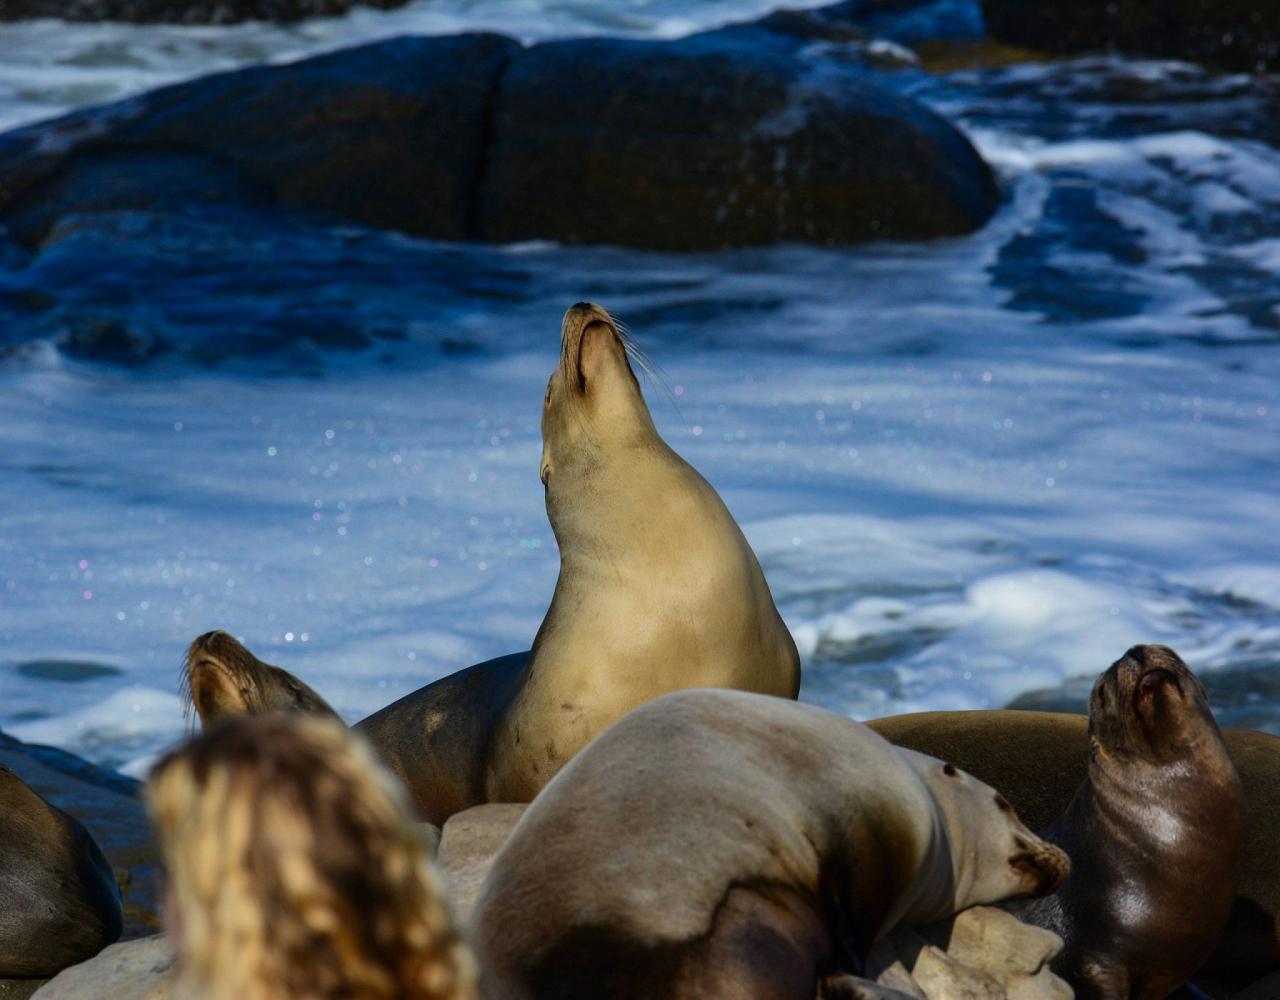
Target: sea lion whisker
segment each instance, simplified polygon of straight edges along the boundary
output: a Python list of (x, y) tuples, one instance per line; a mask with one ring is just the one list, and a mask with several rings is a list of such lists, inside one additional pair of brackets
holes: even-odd
[(678, 408), (678, 400), (670, 386), (669, 381), (662, 371), (643, 351), (634, 340), (624, 335), (622, 342), (626, 353), (642, 371), (648, 379), (659, 387), (672, 404)]

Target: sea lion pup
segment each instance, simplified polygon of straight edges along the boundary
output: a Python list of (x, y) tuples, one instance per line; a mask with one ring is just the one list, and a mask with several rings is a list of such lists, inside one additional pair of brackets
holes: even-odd
[(204, 726), (237, 715), (273, 710), (290, 710), (337, 718), (337, 714), (320, 695), (299, 679), (283, 669), (259, 660), (245, 646), (224, 631), (210, 631), (192, 641), (185, 657), (181, 690), (185, 711), (188, 715), (194, 709)]
[(121, 896), (111, 868), (95, 841), (80, 822), (47, 802), (6, 767), (0, 763), (0, 977), (48, 977), (73, 964), (87, 960), (120, 937), (123, 925)]
[(598, 737), (551, 781), (525, 813), (498, 854), (471, 921), (483, 996), (494, 998), (814, 998), (826, 980), (859, 973), (864, 955), (880, 937), (898, 924), (931, 924), (968, 906), (1053, 891), (1070, 867), (1065, 855), (1027, 830), (996, 792), (941, 761), (893, 747), (864, 726), (828, 711), (776, 698), (719, 689), (673, 693), (637, 709)]
[(147, 797), (168, 877), (167, 923), (178, 955), (174, 995), (193, 1000), (319, 1000), (358, 997), (364, 1000), (463, 1000), (474, 996), (474, 976), (469, 954), (453, 925), (439, 881), (427, 860), (419, 831), (409, 818), (404, 790), (374, 761), (361, 740), (334, 720), (269, 712), (235, 719), (210, 730), (161, 760), (148, 779)]
[(1085, 1000), (1162, 1000), (1190, 978), (1213, 950), (1231, 909), (1240, 872), (1245, 814), (1240, 783), (1200, 682), (1172, 649), (1153, 645), (1133, 647), (1098, 678), (1090, 698), (1088, 775), (1065, 812), (1042, 833), (1072, 858), (1072, 874), (1054, 897), (1010, 906), (1020, 919), (1052, 930), (1064, 939), (1064, 947), (1051, 966)]
[(629, 346), (614, 320), (599, 306), (579, 302), (563, 318), (561, 360), (549, 380), (542, 413), (543, 451), (541, 465), (548, 517), (559, 545), (561, 566), (552, 601), (530, 650), (471, 666), (403, 697), (357, 725), (409, 788), (424, 819), (441, 826), (456, 811), (488, 802), (528, 802), (577, 751), (626, 712), (666, 692), (691, 687), (734, 688), (794, 698), (799, 691), (800, 669), (795, 643), (778, 613), (758, 562), (735, 520), (713, 488), (659, 437), (628, 359)]

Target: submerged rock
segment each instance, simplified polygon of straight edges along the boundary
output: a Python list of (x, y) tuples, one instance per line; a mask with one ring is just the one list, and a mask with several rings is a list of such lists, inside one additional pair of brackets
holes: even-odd
[(344, 15), (358, 5), (390, 10), (403, 5), (408, 0), (6, 0), (0, 7), (0, 22), (37, 18), (55, 18), (82, 22), (115, 21), (138, 23), (206, 24), (229, 24), (247, 20), (290, 22), (312, 17)]
[(1158, 4), (1147, 0), (1078, 0), (1072, 3), (1055, 3), (1044, 0), (981, 0), (989, 35), (1003, 42), (1055, 52), (1073, 52), (1106, 49), (1191, 60), (1234, 70), (1265, 73), (1280, 68), (1280, 0), (1164, 0)]
[(693, 251), (792, 240), (834, 245), (876, 238), (926, 238), (964, 233), (983, 225), (999, 199), (992, 173), (965, 137), (936, 114), (789, 34), (757, 27), (721, 30), (671, 42), (581, 38), (525, 48), (493, 34), (393, 39), (293, 63), (214, 75), (0, 136), (0, 222), (23, 246), (38, 246), (63, 220), (122, 210), (174, 213), (275, 206), (438, 239), (508, 241), (535, 238)]

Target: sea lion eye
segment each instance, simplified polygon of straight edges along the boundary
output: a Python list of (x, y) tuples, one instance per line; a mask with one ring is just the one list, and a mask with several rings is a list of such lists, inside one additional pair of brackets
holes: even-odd
[(950, 763), (944, 763), (943, 770), (944, 774), (950, 777), (958, 777), (958, 770)]

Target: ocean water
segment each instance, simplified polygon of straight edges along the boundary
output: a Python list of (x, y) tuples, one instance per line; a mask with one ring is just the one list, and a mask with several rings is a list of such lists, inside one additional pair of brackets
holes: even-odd
[[(211, 627), (233, 631), (263, 658), (299, 673), (351, 720), (465, 664), (528, 646), (550, 598), (558, 562), (538, 483), (540, 406), (564, 308), (582, 298), (601, 302), (627, 322), (662, 374), (645, 387), (660, 430), (720, 491), (754, 546), (805, 663), (803, 698), (861, 718), (918, 709), (1081, 704), (1092, 678), (1134, 642), (1171, 643), (1205, 679), (1223, 722), (1280, 730), (1280, 162), (1274, 80), (1212, 74), (1186, 64), (1102, 57), (936, 74), (907, 68), (889, 79), (958, 122), (998, 170), (1007, 197), (989, 226), (965, 239), (827, 250), (793, 246), (685, 256), (542, 244), (459, 246), (269, 214), (171, 218), (128, 212), (59, 229), (38, 255), (0, 247), (0, 725), (21, 739), (55, 744), (135, 774), (183, 731), (177, 676), (186, 643)], [(0, 104), (9, 123), (250, 59), (284, 58), (385, 33), (499, 27), (532, 37), (609, 31), (662, 38), (762, 11), (768, 4), (477, 2), (425, 0), (398, 12), (288, 28), (167, 29), (39, 24), (0, 28), (0, 45), (46, 32), (57, 46), (3, 63)], [(84, 361), (75, 347), (104, 334), (121, 342), (121, 364)]]

